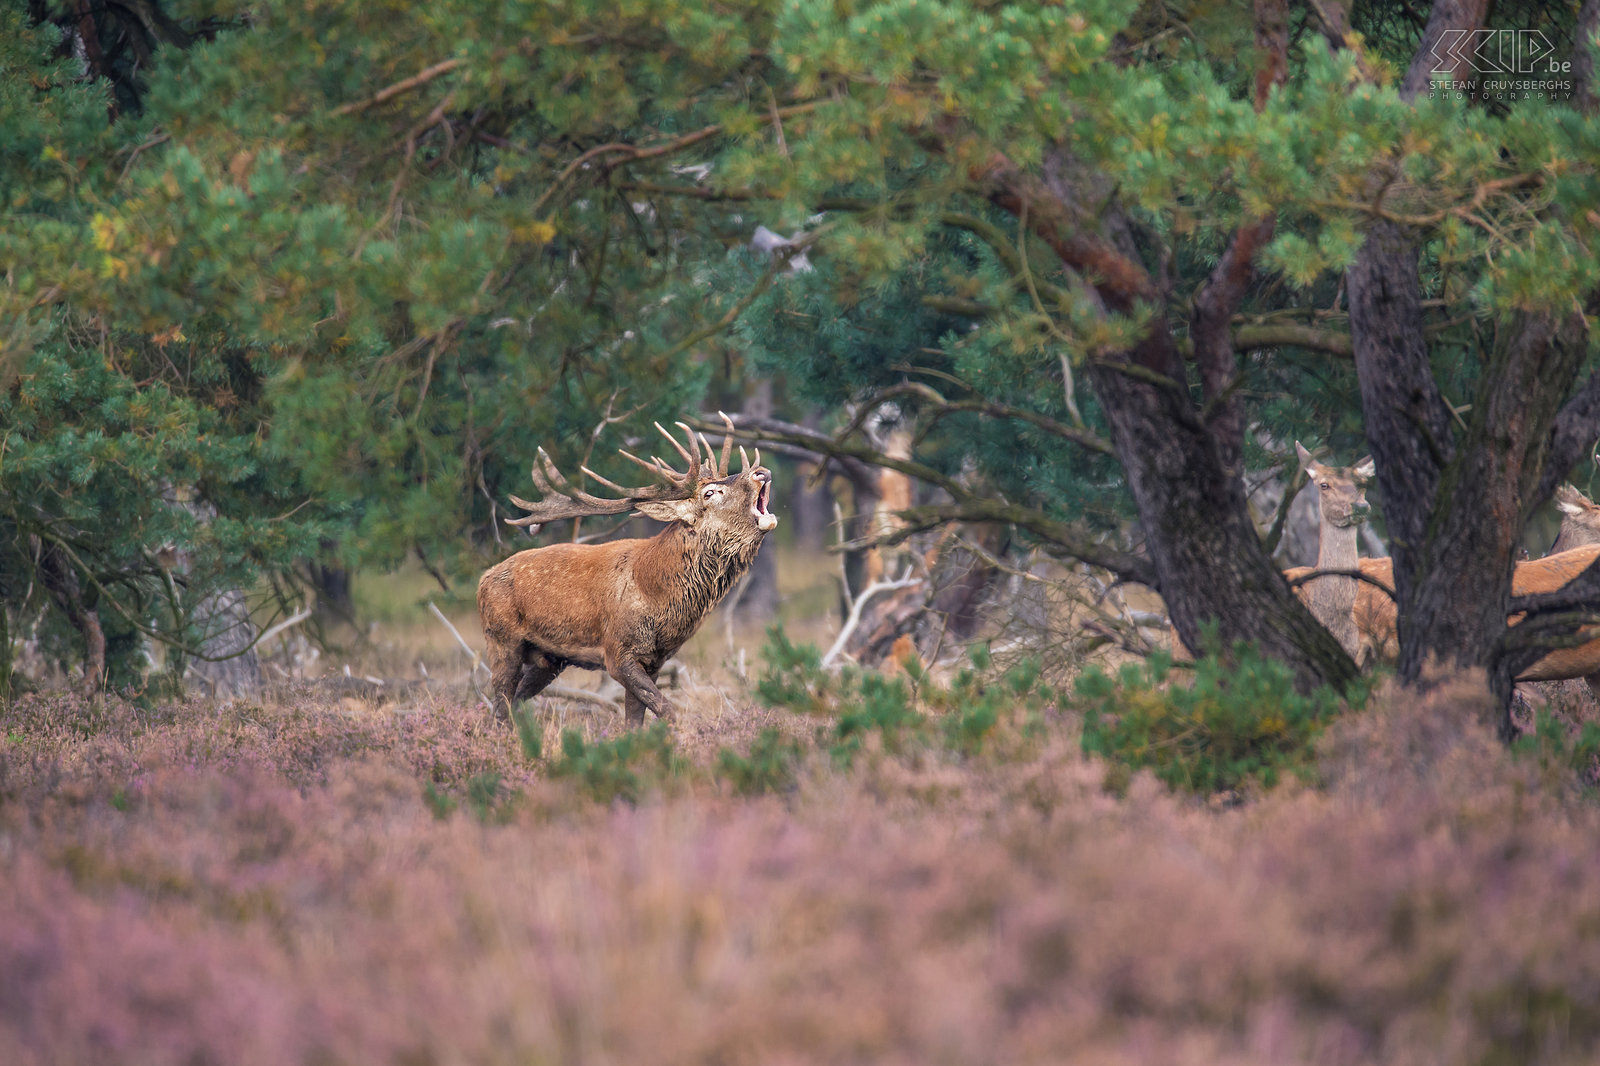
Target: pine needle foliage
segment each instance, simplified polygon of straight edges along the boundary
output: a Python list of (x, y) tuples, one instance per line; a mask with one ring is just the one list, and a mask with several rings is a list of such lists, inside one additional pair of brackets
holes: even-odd
[[(1314, 742), (1324, 728), (1346, 705), (1330, 688), (1304, 694), (1296, 690), (1293, 676), (1284, 664), (1263, 658), (1257, 651), (1242, 643), (1224, 654), (1217, 650), (1196, 660), (1191, 680), (1173, 675), (1169, 656), (1158, 652), (1143, 663), (1124, 664), (1114, 675), (1092, 666), (1075, 683), (1075, 701), (1084, 714), (1083, 751), (1103, 757), (1112, 765), (1107, 780), (1112, 788), (1126, 787), (1130, 771), (1148, 769), (1171, 788), (1206, 796), (1273, 786), (1286, 776), (1314, 779)], [(1352, 694), (1352, 705), (1364, 701), (1364, 691)]]
[[(748, 372), (779, 378), (797, 403), (841, 410), (901, 383), (937, 388), (960, 409), (904, 395), (896, 404), (930, 470), (1084, 534), (1061, 552), (1093, 542), (1134, 550), (1118, 457), (1092, 443), (1113, 435), (1083, 376), (1164, 319), (1178, 345), (1189, 343), (1191, 299), (1241, 225), (1271, 212), (1278, 221), (1241, 305), (1239, 398), (1248, 425), (1247, 464), (1279, 463), (1285, 439), (1315, 437), (1350, 455), (1362, 426), (1341, 307), (1342, 279), (1377, 211), (1401, 217), (1418, 240), (1432, 359), (1454, 408), (1472, 402), (1491, 334), (1517, 315), (1582, 307), (1600, 270), (1596, 119), (1551, 100), (1483, 108), (1400, 98), (1395, 65), (1416, 34), (1407, 19), (1358, 10), (1369, 53), (1333, 50), (1297, 5), (1286, 82), (1256, 102), (1251, 21), (1238, 5), (1154, 6), (1121, 0), (996, 5), (960, 0), (672, 0), (408, 4), (151, 0), (144, 36), (114, 34), (121, 4), (78, 13), (0, 0), (0, 381), (11, 394), (4, 450), (46, 447), (16, 405), (22, 396), (49, 397), (92, 346), (106, 371), (105, 397), (167, 387), (175, 397), (142, 438), (156, 456), (184, 452), (189, 426), (207, 423), (205, 469), (173, 459), (169, 481), (217, 510), (217, 531), (177, 530), (176, 546), (227, 558), (232, 582), (279, 573), (301, 552), (382, 568), (421, 550), (442, 574), (460, 579), (509, 549), (499, 518), (540, 443), (569, 471), (587, 458), (610, 477), (613, 446), (633, 443), (650, 421), (697, 409), (711, 385), (737, 396)], [(1097, 235), (1101, 212), (1114, 205), (1169, 295), (1108, 313), (1088, 277), (1044, 246), (996, 191), (996, 159), (1049, 186), (1066, 160), (1094, 178), (1056, 198), (1084, 212), (1076, 231)], [(4, 591), (15, 622), (25, 612), (26, 530), (59, 522), (51, 513), (12, 515)], [(170, 521), (131, 493), (94, 502), (107, 528), (150, 529)], [(803, 243), (810, 274), (746, 248), (758, 223)], [(86, 544), (82, 569), (131, 587), (156, 576)], [(117, 429), (96, 400), (73, 428), (78, 453)], [(105, 60), (72, 58), (87, 24), (104, 31)], [(157, 628), (153, 593), (122, 604), (141, 627)], [(90, 468), (67, 449), (50, 477), (65, 486)], [(1568, 42), (1569, 4), (1536, 25)], [(1373, 173), (1393, 165), (1380, 206), (1366, 192)], [(32, 490), (0, 464), (0, 495)], [(1497, 5), (1496, 19), (1533, 18), (1529, 5)], [(1202, 384), (1179, 382), (1202, 413)]]

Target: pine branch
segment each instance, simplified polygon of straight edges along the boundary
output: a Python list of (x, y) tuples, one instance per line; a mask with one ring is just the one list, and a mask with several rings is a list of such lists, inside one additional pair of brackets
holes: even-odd
[(433, 65), (415, 75), (390, 85), (366, 100), (349, 103), (336, 108), (331, 112), (335, 117), (358, 113), (374, 106), (378, 105), (460, 67), (464, 61), (460, 58), (452, 58)]
[[(892, 457), (877, 449), (779, 420), (736, 414), (732, 417), (740, 436), (755, 441), (776, 441), (804, 447), (830, 458), (895, 470), (947, 492), (955, 501), (894, 512), (905, 527), (830, 547), (829, 551), (852, 551), (900, 543), (915, 534), (953, 522), (1000, 522), (1014, 525), (1041, 539), (1055, 555), (1068, 556), (1111, 571), (1123, 579), (1154, 586), (1154, 571), (1147, 559), (1096, 543), (1070, 524), (1051, 519), (1040, 510), (981, 496), (923, 463)], [(696, 428), (711, 427), (711, 423), (690, 421)]]

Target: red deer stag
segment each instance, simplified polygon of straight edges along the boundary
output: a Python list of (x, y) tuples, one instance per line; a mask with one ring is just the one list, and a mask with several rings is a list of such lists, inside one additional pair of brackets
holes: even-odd
[(520, 552), (488, 570), (479, 581), (478, 605), (485, 635), (495, 711), (506, 718), (515, 703), (541, 692), (567, 666), (604, 670), (625, 688), (625, 720), (631, 725), (643, 724), (646, 708), (665, 721), (673, 717), (673, 707), (654, 682), (659, 671), (749, 567), (766, 534), (778, 525), (769, 508), (772, 473), (739, 449), (745, 465), (739, 474), (730, 474), (733, 424), (723, 415), (728, 428), (719, 463), (709, 444), (681, 422), (689, 450), (657, 423), (657, 427), (688, 465), (680, 475), (656, 456), (647, 462), (622, 450), (621, 454), (657, 476), (662, 484), (626, 489), (584, 468), (584, 473), (618, 495), (611, 499), (595, 497), (569, 484), (541, 447), (531, 475), (544, 498), (537, 504), (510, 497), (528, 515), (505, 521), (522, 527), (582, 516), (623, 514), (631, 510), (669, 524), (654, 537), (593, 544), (560, 543)]

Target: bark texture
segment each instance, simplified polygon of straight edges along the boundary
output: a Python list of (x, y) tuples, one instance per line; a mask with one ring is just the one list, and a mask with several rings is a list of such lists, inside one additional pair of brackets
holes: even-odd
[(259, 691), (262, 683), (261, 669), (254, 645), (258, 630), (251, 618), (244, 594), (240, 589), (226, 589), (202, 599), (194, 611), (194, 625), (203, 635), (200, 651), (205, 657), (190, 659), (189, 676), (203, 686), (209, 696), (219, 699), (250, 696)]
[[(1136, 505), (1157, 585), (1179, 636), (1192, 649), (1198, 647), (1203, 624), (1214, 621), (1221, 641), (1252, 640), (1267, 654), (1294, 665), (1301, 685), (1345, 685), (1357, 675), (1354, 661), (1290, 590), (1252, 524), (1241, 475), (1242, 416), (1231, 394), (1238, 363), (1228, 325), (1253, 280), (1253, 258), (1273, 232), (1271, 216), (1248, 221), (1233, 236), (1225, 255), (1195, 298), (1191, 322), (1195, 356), (1207, 401), (1203, 412), (1189, 400), (1186, 369), (1164, 312), (1176, 301), (1169, 278), (1147, 271), (1136, 232), (1102, 176), (1086, 169), (1064, 149), (1047, 156), (1042, 177), (1023, 172), (1005, 157), (992, 158), (980, 174), (995, 204), (1026, 221), (1031, 234), (1046, 242), (1110, 312), (1126, 315), (1157, 307), (1150, 330), (1132, 349), (1090, 360), (1087, 374), (1111, 425), (1111, 438)], [(1286, 70), (1287, 7), (1277, 0), (1259, 0), (1255, 7), (1259, 70), (1255, 103), (1261, 107)]]
[[(1377, 216), (1368, 229), (1366, 243), (1347, 275), (1352, 342), (1370, 445), (1375, 456), (1392, 549), (1398, 606), (1399, 674), (1405, 683), (1421, 683), (1428, 662), (1487, 667), (1492, 690), (1508, 702), (1516, 665), (1506, 643), (1506, 620), (1520, 531), (1531, 512), (1548, 494), (1593, 433), (1600, 408), (1600, 384), (1592, 381), (1563, 409), (1560, 401), (1572, 388), (1584, 354), (1583, 322), (1578, 314), (1520, 313), (1503, 319), (1483, 354), (1478, 390), (1463, 421), (1442, 395), (1428, 362), (1415, 237), (1394, 221)], [(1412, 100), (1424, 91), (1439, 62), (1434, 45), (1448, 31), (1470, 31), (1483, 24), (1486, 0), (1441, 0), (1433, 8), (1419, 47), (1401, 85), (1402, 96)], [(1388, 165), (1370, 177), (1369, 198), (1378, 206), (1395, 171)]]

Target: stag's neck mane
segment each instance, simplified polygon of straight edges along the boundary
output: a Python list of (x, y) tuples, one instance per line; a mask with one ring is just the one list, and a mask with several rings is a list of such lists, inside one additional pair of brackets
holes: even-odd
[(674, 616), (697, 621), (725, 596), (750, 565), (763, 538), (713, 537), (692, 530), (684, 522), (674, 522), (645, 542), (635, 566), (641, 589)]

